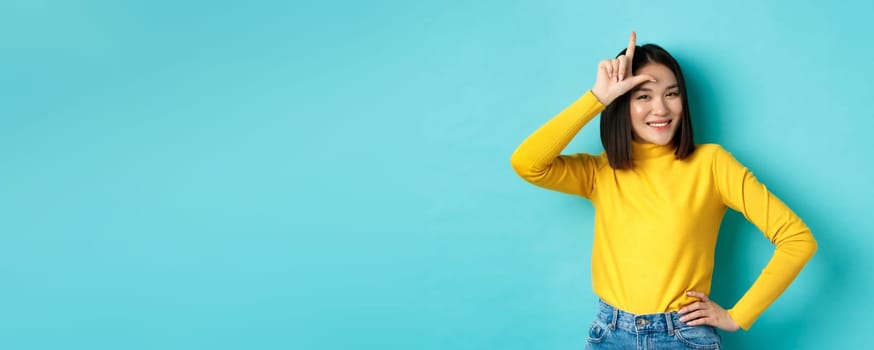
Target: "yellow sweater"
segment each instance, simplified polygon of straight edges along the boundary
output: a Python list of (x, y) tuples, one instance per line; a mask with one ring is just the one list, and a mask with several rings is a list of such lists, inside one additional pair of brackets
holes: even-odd
[(760, 230), (776, 247), (773, 257), (747, 292), (728, 312), (743, 329), (748, 329), (763, 311), (785, 290), (816, 250), (817, 245), (808, 227), (726, 150), (715, 144), (699, 145), (691, 156), (684, 160), (676, 160), (672, 146), (632, 143), (633, 169), (615, 170), (609, 165), (605, 152), (599, 155), (582, 154), (559, 155), (583, 126), (605, 108), (589, 91), (527, 138), (512, 155), (511, 163), (520, 177), (538, 186), (591, 199), (595, 210), (592, 279), (594, 292), (607, 303), (636, 314), (656, 313), (674, 311), (697, 300), (684, 294), (693, 290), (710, 295), (716, 241), (720, 224), (728, 207), (741, 213)]

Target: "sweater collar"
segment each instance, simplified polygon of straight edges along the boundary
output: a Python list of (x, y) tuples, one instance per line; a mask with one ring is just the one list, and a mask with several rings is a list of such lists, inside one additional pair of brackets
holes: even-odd
[(648, 143), (639, 143), (632, 140), (632, 159), (639, 160), (655, 158), (674, 153), (675, 149), (672, 142), (664, 146)]

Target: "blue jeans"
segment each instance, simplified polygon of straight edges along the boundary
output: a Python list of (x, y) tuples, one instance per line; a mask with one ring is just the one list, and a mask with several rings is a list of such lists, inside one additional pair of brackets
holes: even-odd
[(616, 308), (599, 299), (599, 309), (597, 317), (590, 327), (588, 336), (586, 349), (596, 350), (603, 349), (635, 349), (640, 350), (663, 349), (667, 350), (678, 349), (721, 349), (720, 337), (715, 328), (711, 326), (690, 326), (680, 321), (676, 312), (636, 315)]

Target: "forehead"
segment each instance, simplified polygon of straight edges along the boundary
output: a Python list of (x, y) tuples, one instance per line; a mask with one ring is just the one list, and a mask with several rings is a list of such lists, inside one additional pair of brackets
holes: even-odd
[(657, 88), (663, 88), (677, 84), (677, 79), (673, 72), (665, 65), (656, 63), (649, 63), (637, 69), (634, 74), (636, 75), (645, 74), (651, 75), (656, 78), (656, 82), (646, 82), (638, 87)]

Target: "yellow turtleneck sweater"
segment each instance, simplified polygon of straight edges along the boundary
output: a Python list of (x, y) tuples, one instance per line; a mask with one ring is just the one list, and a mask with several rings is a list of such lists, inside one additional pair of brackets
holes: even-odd
[(672, 146), (632, 143), (634, 168), (616, 171), (610, 166), (605, 153), (598, 155), (583, 154), (559, 155), (583, 126), (605, 108), (589, 91), (527, 138), (512, 155), (511, 165), (522, 178), (538, 186), (591, 199), (595, 209), (594, 238), (592, 258), (592, 280), (594, 292), (607, 303), (636, 314), (643, 314), (675, 311), (697, 300), (685, 294), (688, 290), (710, 294), (716, 242), (720, 224), (728, 207), (740, 212), (762, 232), (776, 247), (773, 257), (747, 292), (728, 312), (743, 329), (748, 329), (763, 311), (785, 290), (816, 250), (817, 245), (808, 227), (726, 150), (715, 144), (700, 145), (686, 160), (676, 160)]

